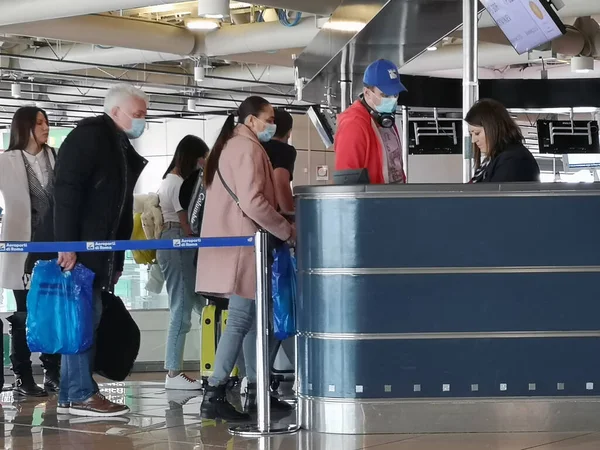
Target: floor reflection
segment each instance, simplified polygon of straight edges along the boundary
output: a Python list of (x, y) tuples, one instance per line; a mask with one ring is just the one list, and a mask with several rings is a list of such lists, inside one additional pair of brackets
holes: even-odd
[[(329, 435), (307, 432), (261, 439), (253, 439), (231, 436), (228, 431), (229, 424), (220, 421), (204, 420), (199, 416), (201, 397), (199, 393), (164, 390), (163, 374), (155, 374), (154, 381), (135, 381), (101, 384), (102, 393), (114, 401), (125, 402), (132, 410), (129, 416), (107, 419), (85, 418), (56, 414), (56, 398), (22, 400), (13, 396), (11, 390), (0, 393), (0, 448), (10, 450), (89, 450), (154, 450), (352, 450), (356, 449), (389, 450), (521, 450), (534, 448), (538, 450), (597, 450), (600, 446), (600, 433), (556, 433), (393, 435), (355, 436)], [(294, 413), (283, 417), (272, 416), (272, 422), (276, 427), (294, 423), (296, 418)], [(239, 392), (232, 391), (231, 400), (240, 403)], [(289, 392), (284, 385), (284, 397)], [(145, 373), (144, 379), (151, 378)]]

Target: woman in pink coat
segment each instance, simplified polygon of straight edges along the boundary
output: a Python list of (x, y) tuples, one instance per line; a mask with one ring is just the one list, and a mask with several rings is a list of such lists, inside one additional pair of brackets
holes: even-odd
[[(202, 237), (219, 237), (250, 236), (256, 233), (258, 225), (280, 239), (286, 241), (295, 239), (295, 231), (292, 225), (278, 212), (272, 167), (261, 142), (267, 142), (275, 135), (274, 109), (264, 98), (253, 96), (246, 99), (239, 107), (236, 126), (234, 115), (228, 117), (207, 161), (204, 174), (207, 193), (201, 233)], [(256, 383), (256, 319), (255, 312), (256, 270), (254, 248), (201, 248), (198, 255), (197, 276), (197, 291), (229, 298), (229, 314), (227, 326), (219, 342), (214, 367), (201, 409), (204, 418), (220, 418), (229, 421), (250, 419), (248, 415), (240, 413), (227, 401), (225, 387), (243, 343), (247, 377), (250, 384)], [(226, 184), (239, 201), (239, 206), (227, 189)]]

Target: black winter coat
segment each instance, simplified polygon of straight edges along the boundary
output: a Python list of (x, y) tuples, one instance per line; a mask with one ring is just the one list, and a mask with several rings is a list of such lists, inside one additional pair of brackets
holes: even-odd
[[(117, 128), (113, 120), (106, 115), (82, 120), (68, 136), (59, 150), (55, 171), (54, 194), (54, 205), (44, 219), (44, 224), (31, 240), (39, 242), (101, 241), (130, 240), (133, 228), (133, 192), (135, 185), (147, 162), (134, 149), (124, 133)], [(123, 270), (125, 252), (87, 252), (78, 254), (78, 261), (95, 273), (95, 287), (111, 290), (115, 273)], [(30, 273), (36, 260), (57, 258), (57, 254), (39, 254), (29, 256), (26, 266), (26, 273)]]
[(540, 181), (540, 170), (536, 160), (528, 149), (521, 144), (516, 144), (508, 147), (501, 152), (489, 163), (485, 169), (485, 176), (482, 182), (502, 183), (505, 182), (529, 182)]

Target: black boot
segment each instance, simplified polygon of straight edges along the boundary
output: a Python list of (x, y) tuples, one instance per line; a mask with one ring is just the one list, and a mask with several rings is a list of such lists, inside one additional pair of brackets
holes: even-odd
[(221, 419), (229, 422), (242, 421), (246, 421), (250, 420), (250, 416), (236, 410), (234, 406), (229, 403), (226, 397), (226, 385), (216, 387), (208, 386), (205, 391), (203, 400), (201, 406), (201, 416), (205, 419)]
[[(247, 391), (244, 404), (244, 410), (250, 413), (256, 412), (257, 408), (256, 398), (257, 392), (257, 385), (254, 383), (248, 383)], [(271, 411), (278, 412), (288, 412), (293, 410), (294, 406), (286, 402), (281, 400), (274, 395), (270, 394), (270, 405)]]
[(40, 397), (47, 396), (46, 391), (38, 386), (33, 378), (31, 360), (31, 353), (28, 347), (26, 339), (26, 328), (25, 326), (27, 314), (24, 312), (17, 312), (6, 319), (11, 325), (10, 335), (11, 333), (11, 352), (10, 357), (12, 365), (12, 369), (15, 376), (15, 382), (13, 386), (13, 392), (17, 394), (34, 397)]
[(58, 392), (60, 383), (60, 371), (61, 355), (53, 354), (41, 354), (40, 359), (44, 368), (44, 387), (47, 392)]

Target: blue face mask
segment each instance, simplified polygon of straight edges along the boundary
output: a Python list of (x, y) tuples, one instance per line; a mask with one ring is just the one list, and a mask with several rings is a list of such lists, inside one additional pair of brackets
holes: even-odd
[(146, 124), (146, 119), (140, 118), (131, 118), (132, 122), (131, 129), (127, 130), (124, 130), (129, 139), (137, 139), (142, 136), (145, 130)]
[(265, 124), (265, 129), (257, 134), (259, 141), (265, 143), (270, 141), (274, 136), (277, 130), (277, 126), (274, 124), (266, 123), (258, 119), (260, 121), (264, 124)]
[(385, 98), (381, 98), (380, 104), (376, 107), (376, 110), (380, 113), (387, 114), (391, 114), (395, 112), (396, 111), (397, 103), (398, 100), (397, 97), (383, 97)]

